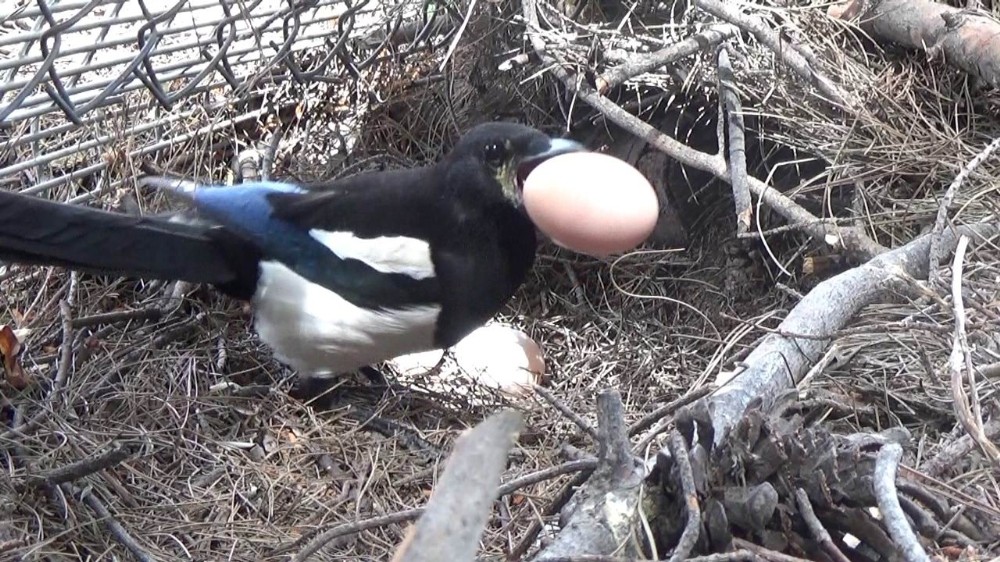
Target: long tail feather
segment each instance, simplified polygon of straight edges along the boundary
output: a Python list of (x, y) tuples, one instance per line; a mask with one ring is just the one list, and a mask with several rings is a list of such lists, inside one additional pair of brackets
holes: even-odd
[(252, 248), (218, 228), (157, 218), (114, 213), (77, 205), (64, 204), (40, 198), (0, 191), (0, 260), (31, 265), (51, 265), (98, 273), (115, 273), (133, 277), (209, 283), (240, 298), (249, 298), (256, 280), (256, 257)]

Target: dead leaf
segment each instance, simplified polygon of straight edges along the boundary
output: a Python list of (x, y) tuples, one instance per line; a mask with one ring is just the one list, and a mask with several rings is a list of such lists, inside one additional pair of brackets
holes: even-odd
[(18, 390), (22, 390), (28, 387), (31, 381), (19, 363), (18, 358), (21, 351), (21, 344), (14, 330), (8, 325), (2, 325), (0, 328), (0, 354), (3, 358), (3, 363), (6, 380), (12, 387)]

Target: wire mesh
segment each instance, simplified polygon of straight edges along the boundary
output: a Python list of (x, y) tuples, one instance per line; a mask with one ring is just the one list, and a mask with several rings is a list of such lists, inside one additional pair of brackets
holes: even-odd
[[(283, 84), (358, 80), (364, 68), (376, 59), (404, 21), (413, 21), (413, 13), (423, 25), (410, 45), (416, 45), (433, 23), (434, 15), (417, 2), (386, 4), (365, 0), (185, 0), (161, 3), (143, 0), (19, 1), (0, 3), (0, 188), (34, 194), (104, 172), (117, 157), (142, 157), (260, 118), (275, 110), (266, 101)], [(89, 198), (92, 193), (75, 194), (73, 201)], [(257, 104), (236, 103), (254, 99)]]

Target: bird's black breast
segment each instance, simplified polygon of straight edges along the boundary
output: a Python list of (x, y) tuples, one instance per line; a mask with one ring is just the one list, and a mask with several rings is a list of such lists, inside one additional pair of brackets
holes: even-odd
[(498, 313), (521, 285), (534, 262), (536, 247), (535, 227), (524, 214), (512, 206), (501, 204), (484, 209), (478, 213), (470, 213), (452, 236), (434, 252), (434, 260), (442, 287), (442, 307), (435, 336), (437, 345), (444, 348), (450, 347)]

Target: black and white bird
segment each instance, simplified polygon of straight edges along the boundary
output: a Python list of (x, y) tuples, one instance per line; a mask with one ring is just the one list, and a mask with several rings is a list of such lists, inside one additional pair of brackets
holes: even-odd
[(554, 155), (584, 150), (576, 141), (554, 138), (526, 126), (500, 122), (480, 125), (468, 131), (442, 160), (427, 167), (361, 174), (345, 179), (305, 186), (276, 182), (245, 183), (226, 188), (152, 176), (139, 178), (141, 184), (174, 192), (185, 198), (200, 217), (196, 222), (115, 213), (0, 191), (0, 260), (25, 264), (61, 266), (83, 271), (211, 284), (230, 296), (254, 303), (255, 329), (279, 360), (293, 368), (301, 378), (338, 376), (407, 353), (449, 347), (494, 316), (521, 285), (536, 256), (536, 231), (523, 208), (520, 188), (531, 167)]

